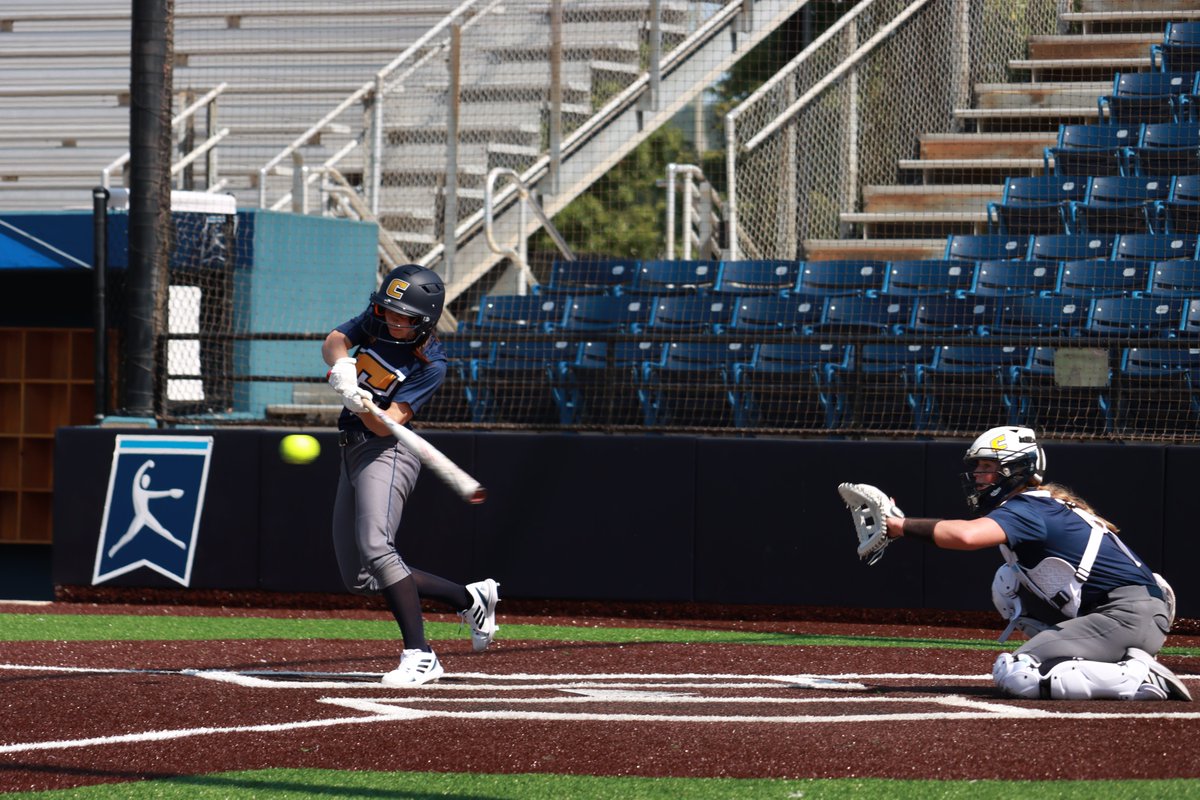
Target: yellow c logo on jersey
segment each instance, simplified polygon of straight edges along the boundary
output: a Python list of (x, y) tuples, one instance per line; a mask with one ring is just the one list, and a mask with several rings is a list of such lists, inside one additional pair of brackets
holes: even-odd
[(995, 450), (1003, 450), (1007, 449), (1006, 434), (1001, 434), (993, 439), (990, 443), (991, 448)]
[(391, 281), (385, 291), (387, 296), (397, 299), (402, 299), (404, 292), (409, 288), (410, 283), (404, 280), (396, 278)]
[[(368, 350), (360, 350), (357, 355), (357, 368), (362, 381), (378, 392), (386, 396), (390, 396), (398, 385), (398, 381), (402, 381), (404, 377), (380, 361), (374, 353)], [(365, 380), (361, 377), (365, 375)]]

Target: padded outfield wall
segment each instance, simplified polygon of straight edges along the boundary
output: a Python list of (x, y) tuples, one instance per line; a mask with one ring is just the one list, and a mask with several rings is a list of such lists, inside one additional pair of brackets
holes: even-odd
[[(834, 487), (842, 480), (876, 483), (892, 493), (910, 516), (961, 516), (964, 508), (957, 478), (965, 442), (857, 441), (459, 432), (428, 432), (429, 439), (489, 487), (489, 500), (479, 507), (463, 504), (428, 473), (422, 476), (401, 526), (401, 550), (413, 565), (463, 581), (490, 576), (502, 582), (509, 598), (833, 606), (977, 611), (990, 609), (989, 583), (1000, 558), (994, 550), (960, 554), (900, 541), (872, 568), (857, 560), (853, 532)], [(192, 546), (191, 589), (341, 592), (328, 532), (338, 466), (338, 447), (332, 430), (311, 431), (323, 445), (320, 457), (308, 466), (283, 464), (277, 444), (291, 429), (131, 430), (81, 427), (58, 430), (55, 459), (53, 580), (57, 586), (92, 586), (117, 434), (213, 437), (205, 496)], [(1124, 539), (1178, 588), (1180, 616), (1200, 617), (1200, 595), (1190, 589), (1190, 567), (1200, 561), (1200, 546), (1185, 502), (1200, 467), (1200, 447), (1052, 442), (1048, 444), (1049, 477), (1074, 488), (1122, 527)], [(179, 589), (180, 582), (143, 565), (96, 585)]]

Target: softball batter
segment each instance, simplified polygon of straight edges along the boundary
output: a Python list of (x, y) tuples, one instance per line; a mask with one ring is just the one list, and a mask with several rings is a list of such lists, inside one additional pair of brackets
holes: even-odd
[(333, 542), (342, 580), (351, 593), (383, 595), (400, 629), (405, 646), (398, 667), (383, 676), (383, 683), (392, 686), (417, 686), (438, 679), (445, 671), (425, 638), (420, 598), (428, 597), (451, 605), (470, 626), (474, 650), (484, 651), (496, 634), (495, 609), (498, 599), (498, 583), (490, 578), (464, 586), (408, 566), (398, 552), (396, 534), (405, 504), (419, 474), (420, 461), (369, 414), (360, 399), (367, 397), (398, 423), (407, 424), (439, 388), (446, 374), (446, 357), (434, 331), (444, 305), (445, 285), (435, 273), (416, 265), (404, 265), (389, 272), (363, 312), (332, 330), (321, 345), (330, 384), (342, 397), (345, 406), (339, 418), (341, 465), (333, 515)]

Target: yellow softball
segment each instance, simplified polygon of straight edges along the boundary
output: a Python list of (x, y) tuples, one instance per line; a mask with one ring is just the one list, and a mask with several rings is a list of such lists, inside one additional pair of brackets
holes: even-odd
[(281, 459), (286, 463), (299, 465), (308, 464), (315, 460), (320, 455), (320, 444), (312, 435), (294, 434), (286, 436), (281, 440), (279, 448)]

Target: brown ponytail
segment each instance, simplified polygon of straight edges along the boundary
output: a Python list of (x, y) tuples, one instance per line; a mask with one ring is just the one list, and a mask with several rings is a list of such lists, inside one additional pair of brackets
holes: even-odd
[(1116, 525), (1101, 516), (1085, 501), (1068, 488), (1058, 484), (1048, 483), (1040, 487), (1049, 492), (1052, 497), (1065, 503), (1070, 506), (1078, 508), (1094, 516), (1113, 533), (1118, 533), (1119, 529)]

